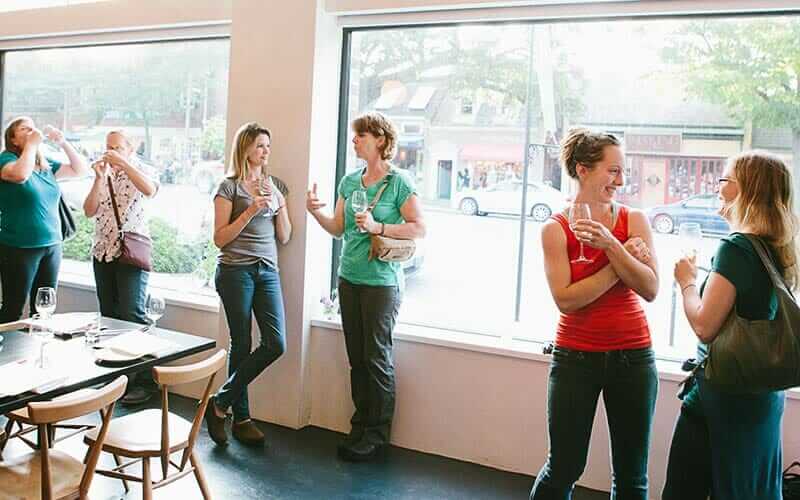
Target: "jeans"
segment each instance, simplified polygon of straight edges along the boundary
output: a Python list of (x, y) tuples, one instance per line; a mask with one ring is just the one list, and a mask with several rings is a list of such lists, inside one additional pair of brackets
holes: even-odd
[(395, 405), (395, 379), (392, 332), (395, 325), (401, 301), (401, 295), (397, 286), (379, 286), (357, 285), (340, 278), (339, 283), (339, 293), (342, 321), (348, 359), (350, 364), (351, 392), (355, 410), (351, 420), (353, 440), (365, 439), (373, 444), (379, 445), (388, 444)]
[(695, 384), (698, 398), (689, 404), (685, 401), (677, 421), (670, 448), (666, 480), (662, 498), (666, 500), (705, 500), (709, 495), (715, 500), (780, 500), (782, 496), (782, 452), (781, 429), (785, 400), (784, 391), (737, 395), (718, 391), (705, 380), (704, 373), (701, 369), (689, 382)]
[[(256, 377), (283, 354), (286, 348), (284, 307), (279, 274), (275, 269), (262, 262), (246, 265), (233, 265), (219, 264), (216, 271), (215, 284), (224, 308), (231, 338), (229, 358), (229, 377), (215, 396), (214, 402), (222, 410), (232, 409), (235, 422), (241, 422), (250, 418), (247, 387)], [(253, 313), (260, 331), (260, 345), (252, 351), (251, 326)]]
[(145, 311), (149, 273), (137, 267), (117, 261), (103, 262), (93, 259), (93, 263), (97, 297), (99, 302), (100, 311), (103, 316), (144, 324), (148, 323)]
[(611, 445), (612, 463), (612, 500), (646, 500), (648, 489), (647, 466), (651, 427), (658, 387), (658, 381), (653, 352), (650, 348), (604, 352), (584, 352), (555, 347), (549, 377), (548, 400), (548, 416), (549, 450), (548, 459), (538, 475), (530, 495), (531, 500), (556, 499), (570, 499), (575, 484), (585, 468), (592, 426), (599, 396), (601, 392), (606, 410)]
[(59, 269), (62, 257), (62, 244), (58, 244), (39, 248), (18, 248), (0, 244), (0, 281), (2, 288), (2, 307), (0, 307), (0, 323), (12, 322), (20, 319), (26, 302), (29, 298), (31, 315), (36, 313), (35, 298), (38, 287), (57, 287)]

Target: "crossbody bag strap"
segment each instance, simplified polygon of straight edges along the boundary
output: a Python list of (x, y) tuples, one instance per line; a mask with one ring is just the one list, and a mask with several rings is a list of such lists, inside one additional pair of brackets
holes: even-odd
[(113, 210), (117, 224), (119, 232), (122, 233), (122, 226), (121, 219), (119, 215), (118, 207), (116, 202), (114, 190), (112, 181), (110, 176), (107, 178), (110, 195)]
[(783, 276), (780, 272), (769, 251), (769, 248), (762, 238), (752, 235), (741, 233), (751, 242), (767, 271), (770, 276), (772, 283), (775, 288), (783, 288), (794, 300), (794, 295), (791, 291)]

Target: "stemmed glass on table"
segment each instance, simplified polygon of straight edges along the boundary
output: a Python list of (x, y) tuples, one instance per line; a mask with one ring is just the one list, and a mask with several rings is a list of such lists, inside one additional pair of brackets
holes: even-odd
[(145, 314), (151, 322), (149, 329), (155, 328), (158, 319), (162, 317), (165, 311), (165, 300), (160, 296), (150, 293), (146, 300)]
[(48, 323), (56, 308), (57, 298), (55, 289), (52, 287), (39, 287), (35, 297), (35, 306), (37, 313), (32, 316), (32, 322), (29, 327), (29, 332), (40, 339), (39, 367), (44, 369), (44, 347), (47, 342), (53, 338), (53, 332)]
[[(569, 208), (568, 213), (569, 225), (574, 234), (577, 222), (581, 220), (591, 220), (591, 214), (589, 206), (587, 203), (573, 203)], [(584, 252), (584, 243), (579, 239), (580, 250), (580, 254), (578, 258), (570, 261), (572, 263), (591, 263), (594, 261), (585, 257)]]
[[(363, 213), (367, 211), (368, 207), (367, 192), (364, 190), (357, 190), (352, 193), (351, 207), (355, 213)], [(358, 231), (362, 233), (366, 233), (366, 230), (359, 227)]]

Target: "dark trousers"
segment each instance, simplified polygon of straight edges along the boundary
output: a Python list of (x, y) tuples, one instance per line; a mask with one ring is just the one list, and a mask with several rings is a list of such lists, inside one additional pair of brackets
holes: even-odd
[(35, 298), (38, 287), (57, 287), (58, 276), (62, 255), (62, 244), (53, 245), (39, 248), (18, 248), (0, 244), (0, 282), (2, 286), (2, 307), (0, 307), (0, 323), (13, 322), (21, 318), (26, 301), (30, 301), (30, 314), (36, 313)]
[(665, 500), (704, 500), (710, 495), (713, 500), (780, 500), (782, 496), (782, 452), (781, 427), (786, 395), (781, 391), (747, 395), (731, 394), (719, 391), (707, 382), (701, 369), (691, 382), (697, 385), (697, 397), (690, 404), (684, 403), (677, 421), (670, 449), (666, 481), (662, 497)]
[(107, 317), (144, 324), (149, 323), (145, 311), (149, 273), (137, 267), (117, 261), (103, 262), (93, 259), (93, 264), (97, 295), (101, 314)]
[[(149, 273), (137, 267), (122, 263), (115, 260), (111, 262), (102, 262), (93, 258), (93, 267), (99, 306), (102, 316), (143, 324), (149, 323), (145, 311)], [(152, 391), (156, 385), (151, 372), (147, 370), (135, 374), (133, 380), (128, 385), (129, 391), (138, 386)]]
[[(229, 377), (215, 397), (215, 402), (220, 409), (232, 408), (234, 421), (240, 422), (250, 418), (248, 393), (247, 387), (256, 377), (283, 354), (286, 348), (284, 307), (279, 273), (273, 268), (261, 262), (248, 265), (233, 265), (219, 264), (216, 271), (215, 281), (225, 312), (231, 339), (229, 358)], [(253, 313), (260, 331), (260, 345), (252, 352), (251, 326)]]
[(395, 405), (395, 376), (392, 351), (393, 345), (392, 335), (401, 302), (401, 295), (397, 286), (377, 286), (357, 285), (340, 278), (339, 283), (339, 294), (343, 329), (350, 368), (352, 397), (355, 408), (351, 421), (352, 426), (351, 435), (354, 439), (365, 439), (374, 444), (385, 444), (389, 442), (391, 426)]
[(658, 379), (652, 350), (648, 348), (605, 352), (590, 352), (576, 351), (555, 347), (549, 376), (548, 399), (548, 430), (550, 447), (547, 461), (538, 475), (530, 495), (533, 500), (556, 499), (570, 499), (575, 484), (585, 468), (592, 426), (599, 396), (602, 392), (609, 429), (612, 459), (612, 500), (646, 500), (648, 488), (647, 466), (651, 427), (658, 387)]

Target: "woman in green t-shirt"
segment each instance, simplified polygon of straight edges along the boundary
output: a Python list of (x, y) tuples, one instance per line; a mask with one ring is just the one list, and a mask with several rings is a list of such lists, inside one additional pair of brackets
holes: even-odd
[[(62, 132), (52, 127), (45, 127), (44, 133), (37, 129), (32, 119), (24, 116), (12, 120), (4, 131), (4, 149), (0, 155), (0, 277), (2, 281), (3, 299), (0, 311), (0, 323), (15, 321), (20, 319), (26, 301), (30, 295), (30, 309), (32, 314), (36, 312), (34, 296), (39, 287), (56, 287), (61, 258), (62, 236), (58, 209), (61, 193), (56, 179), (88, 174), (85, 159), (66, 141)], [(45, 135), (50, 140), (62, 148), (68, 159), (67, 163), (60, 163), (44, 157), (40, 148)]]
[[(338, 448), (339, 457), (352, 461), (366, 461), (380, 456), (388, 444), (395, 403), (395, 379), (392, 350), (392, 333), (400, 306), (403, 278), (401, 265), (369, 258), (370, 234), (377, 234), (399, 239), (417, 239), (425, 236), (422, 208), (412, 182), (406, 174), (392, 167), (389, 161), (394, 155), (397, 142), (396, 128), (381, 113), (368, 113), (354, 120), (352, 127), (354, 132), (353, 145), (357, 157), (366, 161), (366, 167), (345, 175), (339, 184), (337, 202), (332, 216), (324, 215), (320, 209), (326, 205), (317, 198), (316, 183), (307, 196), (307, 210), (332, 237), (344, 239), (340, 261), (338, 286), (345, 343), (351, 370), (351, 388), (355, 411), (351, 419), (352, 431)], [(353, 210), (354, 193), (361, 192), (360, 196), (371, 203), (384, 185), (385, 189), (372, 210)]]
[[(767, 153), (753, 151), (740, 154), (729, 161), (719, 182), (720, 213), (735, 231), (722, 240), (712, 263), (711, 272), (699, 290), (696, 284), (697, 272), (694, 259), (683, 258), (675, 265), (675, 278), (682, 291), (684, 310), (690, 325), (700, 342), (698, 350), (701, 358), (707, 354), (707, 345), (713, 341), (734, 307), (739, 315), (750, 320), (774, 319), (777, 309), (777, 298), (769, 275), (751, 243), (742, 233), (758, 236), (770, 246), (773, 258), (790, 288), (794, 289), (798, 286), (797, 218), (792, 211), (792, 182), (789, 169), (780, 159)], [(687, 500), (713, 498), (729, 500), (781, 500), (782, 469), (781, 424), (784, 408), (784, 392), (780, 391), (748, 395), (739, 395), (722, 392), (708, 383), (701, 369), (690, 382), (691, 387), (685, 395), (672, 440), (663, 500)]]

